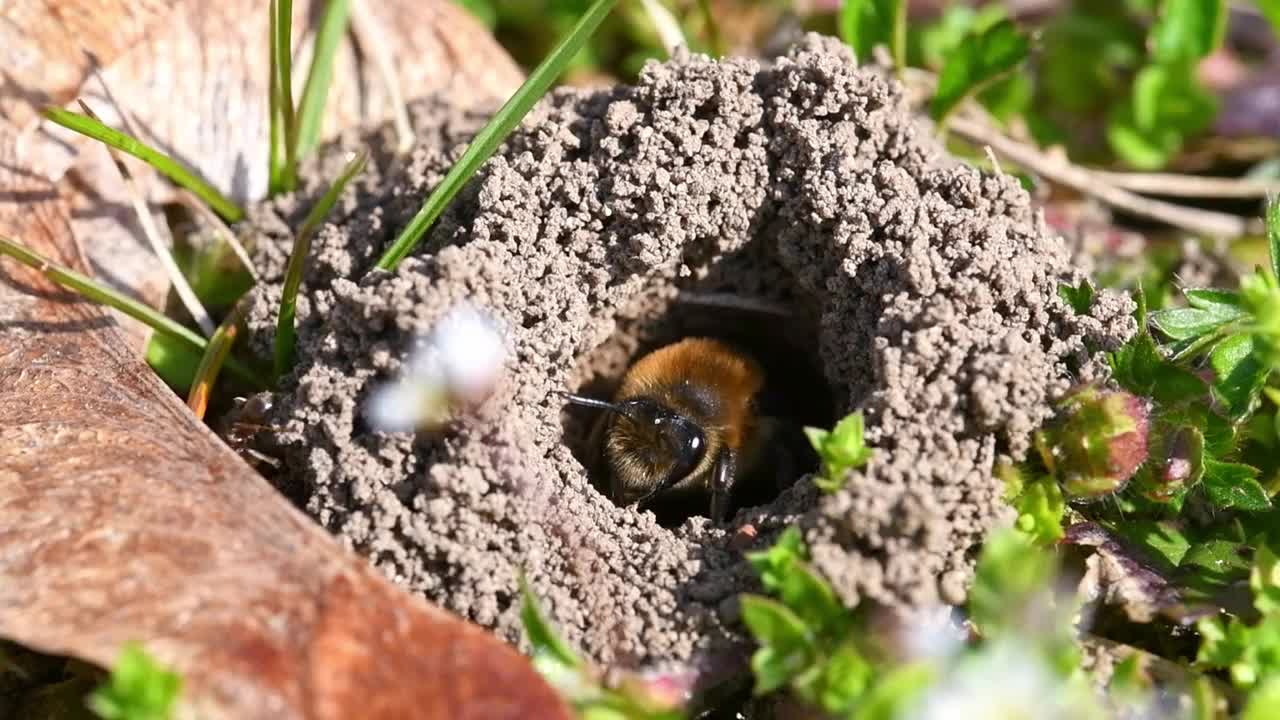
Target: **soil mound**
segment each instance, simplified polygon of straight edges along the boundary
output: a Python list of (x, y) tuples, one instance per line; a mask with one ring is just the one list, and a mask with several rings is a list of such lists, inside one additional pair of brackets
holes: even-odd
[[(405, 161), (391, 161), (389, 134), (345, 138), (343, 145), (374, 143), (375, 165), (319, 235), (300, 307), (298, 366), (274, 398), (261, 448), (283, 458), (280, 482), (317, 519), (401, 583), (461, 615), (519, 642), (517, 575), (521, 569), (569, 640), (599, 660), (630, 663), (689, 659), (737, 638), (731, 598), (754, 585), (741, 550), (764, 546), (787, 523), (803, 527), (817, 565), (849, 603), (865, 599), (900, 607), (962, 600), (975, 549), (992, 526), (1009, 520), (992, 467), (1002, 456), (1021, 457), (1056, 395), (1102, 371), (1096, 350), (1115, 348), (1134, 331), (1129, 300), (1102, 292), (1088, 316), (1075, 316), (1056, 289), (1081, 279), (1060, 239), (1051, 236), (1015, 178), (981, 173), (948, 158), (909, 114), (899, 89), (873, 70), (861, 69), (839, 44), (813, 35), (773, 63), (686, 55), (647, 66), (636, 86), (594, 91), (560, 90), (546, 99), (444, 216), (422, 250), (393, 273), (362, 277), (483, 121), (434, 100), (417, 105), (419, 145)], [(609, 387), (637, 352), (698, 327), (742, 328), (769, 335), (790, 392), (828, 420), (863, 409), (876, 458), (841, 491), (824, 496), (804, 477), (767, 505), (742, 509), (727, 527), (696, 516), (669, 530), (648, 514), (617, 507), (594, 489), (581, 460), (586, 418), (564, 413), (554, 390)], [(396, 373), (413, 338), (462, 300), (490, 310), (503, 324), (513, 359), (500, 390), (480, 412), (436, 436), (383, 435), (366, 426), (361, 409), (372, 388)], [(271, 343), (288, 232), (320, 188), (310, 187), (256, 211), (265, 276), (250, 320), (259, 348)], [(792, 313), (787, 320), (712, 307), (725, 292), (770, 301)], [(333, 150), (310, 168), (312, 178), (333, 177), (340, 159)], [(758, 532), (752, 545), (737, 529), (747, 523)]]

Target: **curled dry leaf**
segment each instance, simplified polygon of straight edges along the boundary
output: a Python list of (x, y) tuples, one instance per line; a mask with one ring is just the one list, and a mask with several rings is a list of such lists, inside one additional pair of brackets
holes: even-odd
[[(0, 601), (0, 638), (110, 666), (124, 642), (137, 641), (184, 677), (183, 715), (205, 718), (568, 718), (568, 709), (516, 651), (486, 633), (399, 590), (296, 510), (193, 417), (132, 351), (111, 316), (9, 261), (0, 261)], [(0, 7), (0, 43), (0, 232), (56, 260), (94, 273), (74, 239), (72, 208), (103, 204), (85, 185), (73, 200), (29, 162), (31, 108), (43, 102), (68, 100), (86, 76), (79, 48), (89, 48), (108, 64), (144, 33), (157, 58), (167, 46), (162, 31), (180, 24), (167, 17), (171, 2), (96, 3), (91, 18), (80, 3), (17, 2)], [(227, 103), (226, 76), (210, 66), (190, 77), (205, 108)], [(185, 104), (153, 97), (133, 107), (177, 109)], [(221, 25), (224, 31), (241, 27), (246, 13)], [(223, 4), (188, 3), (222, 13)]]

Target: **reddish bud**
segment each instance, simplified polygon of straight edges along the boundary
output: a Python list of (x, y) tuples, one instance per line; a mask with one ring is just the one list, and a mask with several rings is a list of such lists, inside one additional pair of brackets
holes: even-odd
[(1093, 386), (1086, 386), (1071, 393), (1059, 403), (1060, 413), (1057, 419), (1037, 434), (1036, 444), (1045, 465), (1062, 486), (1065, 495), (1077, 499), (1090, 499), (1108, 496), (1122, 489), (1148, 457), (1148, 444), (1150, 405), (1146, 400), (1122, 391), (1101, 390)]

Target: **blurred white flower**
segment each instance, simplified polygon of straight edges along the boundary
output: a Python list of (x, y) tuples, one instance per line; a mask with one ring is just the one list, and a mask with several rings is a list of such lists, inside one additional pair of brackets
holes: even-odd
[(411, 352), (398, 379), (375, 389), (366, 406), (366, 417), (379, 430), (395, 432), (442, 425), (457, 406), (475, 406), (491, 395), (501, 375), (506, 358), (505, 342), (495, 322), (485, 313), (466, 303), (452, 309), (438, 322), (424, 342), (417, 344)]
[(1073, 720), (1095, 717), (1097, 708), (1089, 695), (1056, 674), (1042, 655), (1034, 649), (1010, 640), (1001, 640), (993, 643), (975, 655), (965, 658), (926, 692), (912, 712), (904, 714), (910, 720)]

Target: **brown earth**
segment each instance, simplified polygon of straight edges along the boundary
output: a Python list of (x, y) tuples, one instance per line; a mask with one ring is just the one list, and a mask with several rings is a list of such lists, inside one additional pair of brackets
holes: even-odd
[[(1082, 277), (1014, 177), (983, 174), (946, 156), (906, 107), (897, 86), (855, 62), (837, 43), (814, 36), (774, 63), (686, 56), (648, 67), (635, 87), (553, 92), (453, 204), (418, 253), (392, 274), (365, 274), (484, 120), (431, 98), (415, 106), (420, 143), (402, 163), (389, 158), (390, 131), (348, 136), (308, 168), (310, 178), (334, 177), (345, 148), (372, 142), (375, 161), (317, 237), (299, 308), (299, 363), (274, 397), (259, 447), (284, 461), (277, 483), (319, 521), (404, 586), (519, 643), (517, 576), (521, 569), (569, 640), (600, 661), (635, 664), (703, 659), (737, 639), (733, 597), (754, 584), (734, 531), (750, 523), (762, 548), (788, 523), (803, 527), (816, 565), (848, 603), (869, 600), (896, 608), (962, 600), (977, 545), (1008, 516), (992, 466), (1003, 457), (1021, 458), (1056, 395), (1103, 372), (1097, 350), (1117, 347), (1135, 330), (1128, 299), (1101, 292), (1088, 316), (1075, 316), (1056, 291)], [(827, 422), (861, 408), (877, 455), (842, 491), (824, 496), (804, 477), (768, 505), (743, 509), (724, 527), (698, 516), (666, 529), (651, 514), (617, 507), (594, 489), (581, 461), (585, 416), (564, 414), (554, 390), (606, 390), (638, 352), (684, 333), (717, 327), (748, 331), (772, 356), (775, 384), (807, 417)], [(485, 407), (437, 436), (384, 434), (369, 429), (360, 410), (372, 387), (395, 374), (412, 339), (464, 299), (488, 309), (503, 323), (512, 358), (502, 387)], [(315, 179), (297, 194), (259, 208), (261, 284), (250, 320), (257, 349), (270, 347), (289, 234), (323, 184)], [(782, 304), (790, 319), (710, 311), (695, 298), (728, 292)]]

